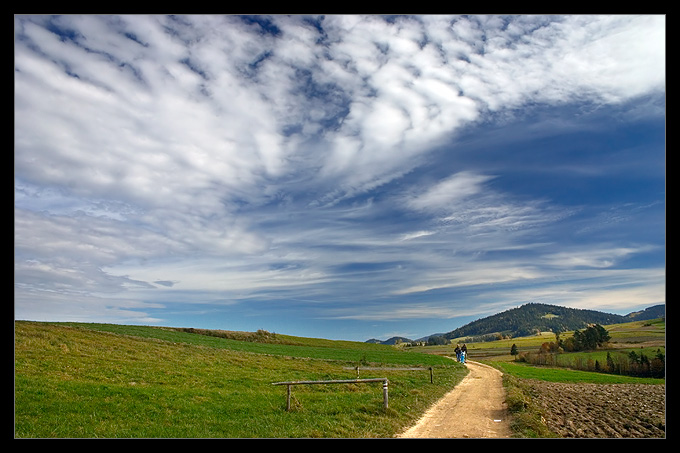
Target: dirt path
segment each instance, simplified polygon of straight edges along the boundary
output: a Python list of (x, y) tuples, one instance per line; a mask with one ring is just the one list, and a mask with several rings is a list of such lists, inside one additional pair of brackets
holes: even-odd
[(511, 434), (509, 426), (505, 394), (502, 384), (501, 372), (495, 368), (475, 362), (467, 362), (466, 364), (470, 372), (454, 389), (443, 397), (424, 414), (418, 423), (397, 437), (403, 438), (509, 438)]

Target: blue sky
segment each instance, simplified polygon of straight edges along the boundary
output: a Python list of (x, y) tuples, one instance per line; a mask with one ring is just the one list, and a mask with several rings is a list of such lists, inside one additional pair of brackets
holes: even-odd
[(15, 132), (14, 137), (15, 319), (97, 322), (268, 331), (294, 335), (362, 341), (399, 335), (414, 338), (452, 330), (473, 320), (533, 301), (623, 314), (665, 302), (665, 17), (652, 15), (480, 16), (185, 16), (15, 15)]

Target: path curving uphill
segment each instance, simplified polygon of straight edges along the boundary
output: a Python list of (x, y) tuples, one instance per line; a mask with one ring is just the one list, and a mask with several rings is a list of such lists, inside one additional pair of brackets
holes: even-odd
[(505, 400), (505, 391), (502, 385), (502, 373), (494, 368), (480, 363), (468, 361), (466, 364), (470, 372), (462, 381), (430, 408), (416, 424), (396, 437), (403, 438), (510, 438), (511, 434), (508, 418), (508, 412)]

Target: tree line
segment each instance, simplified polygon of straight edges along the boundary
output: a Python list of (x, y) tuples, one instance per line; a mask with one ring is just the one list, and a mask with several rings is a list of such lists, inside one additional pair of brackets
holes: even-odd
[[(575, 330), (573, 336), (562, 340), (557, 332), (556, 341), (543, 343), (538, 351), (520, 354), (515, 343), (511, 348), (511, 354), (515, 356), (517, 361), (530, 363), (536, 365), (563, 366), (558, 359), (559, 353), (566, 352), (593, 351), (605, 345), (611, 338), (607, 330), (598, 324), (589, 326), (583, 330)], [(605, 363), (588, 358), (576, 356), (570, 359), (569, 367), (582, 370), (643, 377), (654, 377), (661, 378), (665, 377), (665, 356), (659, 348), (655, 355), (650, 358), (641, 352), (631, 351), (627, 354), (612, 354), (608, 351)]]

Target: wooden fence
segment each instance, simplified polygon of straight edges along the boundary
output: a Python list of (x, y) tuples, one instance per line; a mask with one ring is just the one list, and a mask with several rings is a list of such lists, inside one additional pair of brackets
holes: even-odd
[(306, 381), (300, 381), (278, 382), (272, 383), (272, 385), (287, 385), (287, 395), (286, 410), (290, 412), (291, 390), (292, 385), (303, 385), (326, 384), (360, 383), (377, 382), (383, 382), (383, 404), (384, 410), (388, 408), (388, 378), (369, 378), (367, 379), (334, 380)]
[(357, 366), (355, 367), (346, 367), (343, 369), (351, 369), (356, 370), (358, 379), (360, 374), (360, 369), (366, 371), (374, 371), (378, 370), (383, 371), (422, 371), (429, 370), (430, 374), (430, 383), (433, 383), (433, 367), (424, 368), (424, 367), (370, 367), (366, 366), (362, 367)]

